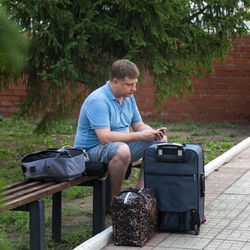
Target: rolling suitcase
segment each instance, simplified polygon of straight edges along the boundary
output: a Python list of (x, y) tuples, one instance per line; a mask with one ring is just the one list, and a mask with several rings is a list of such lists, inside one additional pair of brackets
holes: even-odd
[(194, 230), (195, 234), (199, 234), (200, 225), (205, 221), (204, 212), (205, 180), (203, 148), (198, 144), (161, 143), (150, 146), (145, 152), (144, 156), (145, 182), (145, 188), (153, 188), (156, 192), (159, 216), (158, 226), (160, 230), (180, 232)]

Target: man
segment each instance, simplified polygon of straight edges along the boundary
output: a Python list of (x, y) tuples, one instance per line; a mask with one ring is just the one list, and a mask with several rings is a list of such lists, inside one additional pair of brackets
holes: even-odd
[[(133, 62), (126, 60), (119, 60), (113, 63), (110, 73), (110, 81), (90, 94), (85, 100), (83, 104), (80, 112), (75, 140), (75, 147), (83, 147), (87, 152), (91, 161), (96, 161), (108, 163), (108, 169), (111, 185), (112, 197), (120, 193), (122, 188), (123, 181), (127, 170), (130, 163), (139, 160), (142, 156), (144, 151), (157, 140), (165, 141), (165, 130), (155, 130), (143, 123), (137, 107), (133, 93), (136, 91), (136, 85), (139, 74), (138, 68)], [(137, 188), (144, 188), (144, 173), (142, 168)], [(133, 132), (127, 132), (131, 125)]]

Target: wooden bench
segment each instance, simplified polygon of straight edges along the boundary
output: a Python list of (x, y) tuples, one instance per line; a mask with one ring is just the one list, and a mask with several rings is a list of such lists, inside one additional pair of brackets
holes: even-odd
[(3, 190), (3, 194), (4, 196), (1, 208), (4, 211), (8, 210), (25, 211), (29, 211), (30, 225), (30, 249), (32, 250), (36, 249), (45, 250), (44, 228), (44, 221), (45, 207), (43, 198), (49, 195), (52, 195), (52, 238), (58, 243), (61, 239), (61, 209), (62, 199), (61, 192), (65, 189), (78, 185), (82, 185), (93, 186), (93, 226), (92, 231), (93, 235), (97, 234), (105, 229), (105, 210), (106, 194), (105, 190), (106, 180), (101, 180), (95, 176), (84, 176), (72, 181), (59, 183), (54, 181), (49, 182), (26, 180), (18, 182), (5, 186)]
[[(26, 180), (21, 181), (8, 185), (3, 188), (3, 196), (1, 209), (4, 211), (10, 210), (17, 211), (28, 211), (30, 220), (30, 250), (45, 250), (45, 244), (44, 232), (45, 228), (45, 206), (43, 198), (49, 195), (52, 195), (52, 239), (56, 242), (61, 242), (61, 219), (62, 197), (62, 191), (68, 188), (79, 185), (86, 186), (93, 186), (93, 211), (92, 234), (95, 235), (99, 233), (105, 229), (105, 210), (110, 200), (110, 188), (108, 178), (100, 178), (96, 176), (83, 176), (72, 181), (59, 183), (55, 181), (46, 182), (42, 181)], [(141, 160), (132, 164), (132, 167), (139, 167), (141, 164)]]

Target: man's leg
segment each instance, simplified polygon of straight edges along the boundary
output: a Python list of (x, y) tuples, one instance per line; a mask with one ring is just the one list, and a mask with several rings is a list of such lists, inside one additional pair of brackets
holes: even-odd
[(103, 145), (98, 145), (95, 147), (88, 150), (87, 152), (91, 161), (102, 162), (104, 162), (108, 164), (108, 169), (111, 185), (112, 201), (113, 199), (113, 195), (118, 195), (121, 191), (124, 178), (130, 162), (130, 150), (127, 144), (120, 142), (113, 142), (115, 143), (110, 143)]
[(136, 188), (139, 189), (144, 188), (144, 168), (143, 161), (141, 166), (139, 179), (138, 179)]
[[(142, 158), (145, 150), (150, 146), (155, 143), (157, 142), (155, 141), (149, 141), (151, 142), (143, 141), (137, 141), (128, 144), (130, 149), (131, 155), (131, 162), (134, 162)], [(142, 159), (142, 162), (139, 179), (138, 179), (136, 188), (141, 189), (139, 188), (144, 188), (144, 163)]]
[(123, 183), (128, 166), (130, 162), (130, 152), (129, 148), (126, 144), (122, 144), (118, 149), (113, 159), (109, 162), (108, 167), (109, 174), (110, 178), (111, 186), (112, 197), (111, 204), (112, 204), (114, 195), (118, 195), (121, 192)]

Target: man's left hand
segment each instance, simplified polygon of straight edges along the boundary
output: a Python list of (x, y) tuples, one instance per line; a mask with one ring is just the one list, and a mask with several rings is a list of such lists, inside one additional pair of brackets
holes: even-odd
[(166, 134), (166, 130), (158, 129), (158, 133), (156, 134), (155, 139), (157, 141), (163, 142), (167, 142)]

